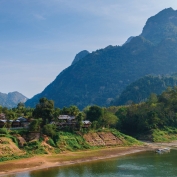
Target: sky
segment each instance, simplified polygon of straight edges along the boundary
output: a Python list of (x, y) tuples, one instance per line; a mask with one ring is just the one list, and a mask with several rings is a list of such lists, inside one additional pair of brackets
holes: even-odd
[(90, 52), (103, 48), (109, 45), (121, 45), (131, 36), (136, 36), (140, 34), (148, 18), (156, 14), (163, 9), (171, 7), (175, 10), (177, 10), (177, 0), (150, 0), (146, 1), (140, 0), (90, 0), (88, 1), (80, 0), (0, 0), (0, 93), (7, 93), (17, 91), (30, 98), (44, 90), (46, 86), (52, 82), (62, 70), (70, 66), (76, 54), (83, 50), (87, 50)]

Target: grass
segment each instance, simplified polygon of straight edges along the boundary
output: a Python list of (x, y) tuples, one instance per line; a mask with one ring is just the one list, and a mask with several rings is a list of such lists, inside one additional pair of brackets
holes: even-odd
[[(1, 157), (0, 161), (4, 161), (24, 158), (31, 157), (34, 155), (40, 155), (47, 154), (47, 153), (51, 154), (52, 153), (57, 154), (63, 151), (77, 151), (94, 150), (98, 149), (97, 150), (105, 148), (105, 146), (101, 146), (97, 147), (98, 146), (92, 146), (87, 143), (84, 138), (76, 133), (64, 132), (59, 131), (61, 132), (57, 132), (57, 135), (54, 137), (49, 139), (47, 143), (54, 148), (53, 149), (50, 153), (48, 152), (51, 150), (47, 149), (47, 146), (41, 145), (42, 141), (37, 141), (37, 140), (26, 143), (23, 149), (25, 153), (23, 154), (14, 154), (11, 156), (9, 155)], [(101, 130), (94, 131), (92, 130), (91, 132), (110, 132), (123, 142), (124, 143), (119, 146), (126, 146), (141, 145), (141, 143), (137, 140), (129, 136), (125, 135), (114, 129), (99, 129)], [(3, 136), (12, 139), (15, 144), (18, 145), (18, 142), (16, 138), (12, 135), (8, 133), (7, 134), (4, 130), (1, 132), (4, 132)]]
[(177, 140), (177, 129), (175, 128), (166, 127), (162, 130), (158, 129), (153, 130), (152, 133), (152, 140), (155, 142), (170, 142), (176, 140)]
[(59, 147), (61, 151), (67, 150), (71, 151), (82, 150), (87, 149), (91, 149), (91, 146), (86, 142), (84, 138), (79, 135), (67, 132), (60, 132), (59, 134), (59, 138), (56, 143), (58, 147)]

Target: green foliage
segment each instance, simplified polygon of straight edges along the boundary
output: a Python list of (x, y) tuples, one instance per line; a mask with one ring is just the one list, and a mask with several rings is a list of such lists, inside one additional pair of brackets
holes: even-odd
[[(83, 108), (88, 105), (94, 105), (105, 106), (109, 105), (110, 101), (115, 98), (115, 95), (120, 95), (123, 90), (132, 82), (144, 76), (152, 73), (155, 74), (167, 74), (175, 72), (177, 63), (176, 59), (177, 53), (177, 33), (176, 12), (172, 9), (165, 9), (165, 10), (154, 16), (148, 19), (141, 35), (133, 38), (130, 42), (120, 46), (109, 46), (103, 49), (97, 50), (91, 53), (61, 72), (53, 82), (44, 89), (44, 91), (26, 102), (26, 105), (35, 106), (39, 98), (46, 97), (55, 101), (57, 107), (69, 106), (75, 103), (79, 108)], [(144, 99), (140, 94), (137, 99)], [(138, 87), (134, 88), (138, 90)]]
[(54, 137), (56, 134), (56, 126), (53, 124), (48, 124), (44, 126), (43, 129), (43, 133), (51, 137)]
[(39, 117), (43, 119), (43, 125), (48, 124), (46, 123), (50, 123), (53, 117), (54, 109), (54, 102), (51, 100), (49, 100), (45, 98), (41, 98), (39, 101), (39, 102), (36, 106), (36, 107), (33, 112), (33, 116), (36, 118), (40, 118)]
[(78, 129), (81, 130), (83, 123), (82, 121), (84, 120), (84, 114), (81, 112), (80, 111), (76, 118), (77, 123), (78, 125)]
[(0, 134), (5, 134), (5, 135), (9, 133), (7, 128), (0, 128)]
[[(121, 46), (109, 46), (103, 49), (97, 50), (87, 55), (82, 59), (70, 66), (58, 75), (56, 79), (41, 93), (26, 102), (27, 105), (33, 106), (37, 103), (38, 99), (44, 96), (48, 98), (53, 99), (58, 107), (68, 106), (74, 103), (80, 108), (90, 105), (96, 104), (102, 106), (109, 105), (110, 101), (118, 94), (119, 95), (125, 88), (129, 84), (139, 78), (151, 73), (158, 74), (167, 74), (176, 72), (177, 41), (177, 34), (176, 11), (170, 8), (162, 11), (156, 15), (148, 19), (141, 35), (135, 37), (129, 42)], [(139, 99), (143, 99), (140, 96)]]
[(54, 147), (56, 147), (56, 145), (53, 140), (54, 139), (49, 138), (49, 140), (47, 142), (48, 144)]
[(85, 140), (84, 141), (83, 137), (80, 136), (72, 133), (66, 132), (60, 132), (58, 133), (59, 137), (59, 138), (56, 144), (57, 144), (57, 145), (60, 149), (61, 151), (66, 150), (74, 151), (76, 150), (80, 150), (87, 149), (91, 148), (91, 146), (87, 144)]
[(12, 140), (16, 145), (18, 148), (18, 141), (16, 137), (15, 136), (7, 135), (9, 136), (5, 136), (7, 137), (11, 139), (12, 139)]
[(41, 117), (40, 119), (35, 119), (30, 123), (29, 127), (29, 131), (40, 131), (42, 122), (42, 121)]
[(100, 118), (101, 120), (104, 114), (104, 112), (102, 108), (98, 106), (94, 105), (95, 106), (90, 106), (89, 109), (86, 114), (86, 119), (92, 121), (98, 121)]
[[(149, 99), (149, 101), (153, 102), (157, 101), (157, 99), (155, 95), (156, 94), (160, 94), (164, 91), (169, 87), (175, 87), (173, 86), (177, 85), (177, 78), (174, 76), (155, 76), (147, 75), (149, 76), (145, 76), (137, 80), (126, 87), (124, 91), (120, 94), (120, 96), (113, 101), (112, 102), (111, 104), (114, 105), (124, 105), (134, 103), (138, 103), (146, 101), (147, 101), (148, 97)], [(156, 93), (155, 94), (151, 94), (154, 93)], [(149, 97), (151, 95), (150, 99)]]
[(120, 107), (120, 108), (116, 113), (116, 114), (119, 118), (119, 129), (123, 132), (127, 134), (135, 136), (139, 134), (147, 133), (155, 129), (162, 129), (165, 127), (177, 127), (177, 113), (176, 115), (177, 107), (177, 89), (176, 87), (172, 89), (168, 89), (160, 95), (156, 97), (154, 102), (154, 98), (151, 97), (146, 103), (137, 104), (133, 104), (129, 106), (125, 107)]
[(155, 142), (168, 142), (172, 141), (177, 140), (177, 129), (175, 128), (165, 127), (165, 128), (161, 130), (157, 129), (153, 130), (152, 133), (152, 140)]
[(2, 162), (12, 160), (20, 159), (24, 158), (28, 158), (32, 156), (33, 155), (26, 153), (28, 154), (21, 155), (17, 155), (13, 154), (9, 156), (4, 156), (0, 158), (0, 162)]
[(108, 127), (112, 126), (110, 127), (115, 127), (118, 121), (118, 119), (113, 113), (109, 112), (106, 110), (104, 110), (104, 114), (100, 121), (99, 121), (102, 126), (110, 128)]
[(32, 141), (28, 143), (27, 144), (24, 148), (28, 154), (34, 155), (35, 154), (47, 154), (47, 153), (44, 148), (45, 147), (42, 147), (40, 142), (38, 141)]
[(125, 146), (138, 145), (142, 145), (142, 143), (136, 139), (130, 136), (124, 134), (120, 132), (115, 129), (110, 129), (110, 130), (113, 134), (114, 135), (118, 138), (122, 140)]

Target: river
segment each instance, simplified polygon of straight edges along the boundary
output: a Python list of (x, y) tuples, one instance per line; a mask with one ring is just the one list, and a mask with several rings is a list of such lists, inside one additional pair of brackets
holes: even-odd
[(6, 176), (9, 177), (109, 177), (147, 177), (177, 177), (177, 150), (171, 150), (171, 152), (163, 154), (157, 154), (153, 152), (142, 152), (130, 155), (128, 155), (116, 158), (103, 160), (72, 165), (45, 169), (11, 175)]

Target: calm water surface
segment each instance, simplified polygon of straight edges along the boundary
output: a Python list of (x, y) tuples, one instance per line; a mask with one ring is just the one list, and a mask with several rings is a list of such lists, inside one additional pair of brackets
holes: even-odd
[(73, 165), (62, 167), (58, 167), (46, 169), (30, 172), (22, 173), (14, 175), (8, 175), (8, 177), (177, 177), (177, 150), (171, 150), (171, 152), (164, 154), (157, 154), (153, 152), (147, 152), (139, 153), (127, 156), (106, 160), (92, 162)]

